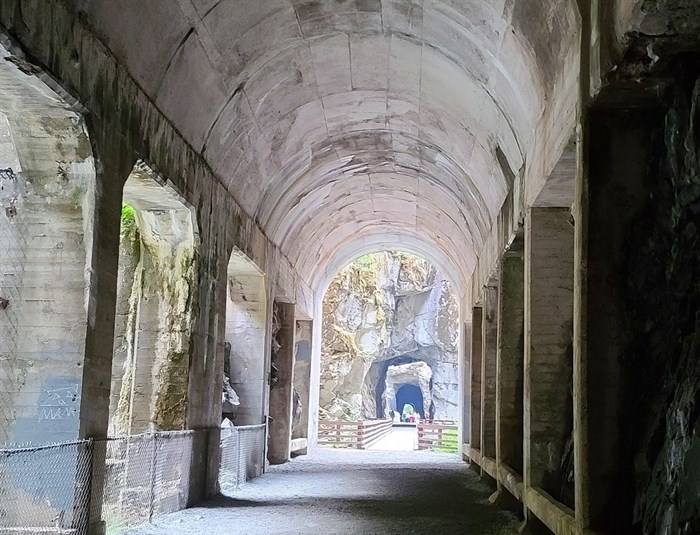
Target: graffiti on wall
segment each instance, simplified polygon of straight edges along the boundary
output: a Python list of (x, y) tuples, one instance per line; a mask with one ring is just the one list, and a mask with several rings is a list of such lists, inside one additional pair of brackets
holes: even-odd
[(69, 387), (51, 388), (44, 391), (39, 400), (38, 405), (39, 410), (38, 419), (43, 420), (58, 420), (70, 418), (77, 418), (78, 414), (80, 395), (79, 385), (76, 384)]

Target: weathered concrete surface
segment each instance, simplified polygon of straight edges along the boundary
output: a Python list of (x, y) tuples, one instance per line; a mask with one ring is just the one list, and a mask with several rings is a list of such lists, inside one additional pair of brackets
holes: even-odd
[[(66, 18), (52, 11), (55, 4), (78, 11), (147, 96), (207, 163), (247, 214), (259, 221), (264, 231), (314, 287), (329, 266), (332, 273), (359, 253), (383, 247), (401, 237), (405, 247), (459, 273), (458, 281), (467, 281), (509, 188), (510, 177), (523, 171), (535, 185), (554, 165), (574, 126), (576, 97), (577, 17), (575, 3), (548, 0), (538, 3), (535, 17), (525, 3), (467, 1), (423, 3), (407, 0), (348, 3), (336, 14), (336, 2), (276, 1), (258, 5), (229, 2), (206, 2), (155, 0), (146, 5), (135, 0), (117, 5), (110, 1), (51, 0), (49, 8), (14, 9), (20, 0), (11, 0), (3, 8), (4, 23), (26, 36), (36, 17), (47, 27), (59, 27)], [(70, 65), (73, 47), (50, 46), (56, 57), (45, 63)], [(76, 74), (64, 76), (77, 88), (84, 87)], [(46, 47), (47, 31), (36, 48)]]
[(0, 45), (0, 170), (0, 267), (0, 297), (7, 300), (0, 312), (0, 443), (39, 443), (74, 440), (78, 438), (82, 380), (85, 351), (85, 332), (89, 320), (85, 297), (88, 281), (86, 275), (92, 237), (91, 218), (95, 177), (92, 153), (84, 122), (58, 95), (9, 61), (10, 53)]
[(502, 258), (500, 271), (499, 300), (496, 399), (496, 451), (497, 466), (505, 465), (520, 475), (523, 471), (523, 392), (524, 360), (524, 265), (522, 236), (519, 236)]
[(625, 281), (627, 277), (625, 250), (633, 225), (649, 198), (649, 184), (648, 165), (651, 131), (659, 126), (662, 117), (656, 109), (628, 111), (603, 108), (595, 111), (591, 118), (590, 151), (594, 155), (585, 186), (589, 201), (589, 210), (581, 224), (592, 238), (584, 243), (583, 252), (587, 268), (580, 301), (575, 302), (576, 312), (582, 314), (585, 327), (585, 345), (574, 349), (574, 358), (585, 365), (585, 382), (574, 380), (574, 401), (579, 420), (573, 427), (581, 430), (574, 439), (586, 448), (586, 456), (577, 456), (576, 507), (585, 526), (591, 529), (626, 533), (631, 529), (634, 494), (631, 487), (614, 484), (632, 476), (633, 459), (626, 454), (624, 408), (630, 386), (630, 376), (623, 372), (623, 355), (634, 335), (630, 328), (624, 302)]
[(227, 276), (226, 326), (225, 333), (226, 341), (232, 345), (229, 359), (231, 385), (238, 395), (240, 403), (235, 412), (234, 421), (235, 425), (256, 425), (264, 422), (267, 404), (269, 362), (272, 306), (268, 306), (268, 291), (265, 278), (256, 266), (239, 252), (234, 252), (229, 263)]
[(471, 345), (470, 378), (471, 387), (470, 392), (471, 417), (470, 426), (470, 446), (480, 451), (481, 445), (481, 432), (482, 410), (481, 400), (482, 380), (482, 370), (483, 348), (482, 342), (483, 336), (483, 307), (473, 307), (472, 314), (472, 337), (470, 341)]
[(290, 445), (292, 437), (292, 421), (294, 378), (296, 343), (295, 339), (296, 333), (295, 304), (276, 303), (276, 319), (279, 323), (279, 328), (275, 337), (278, 345), (273, 352), (272, 363), (275, 369), (276, 382), (271, 386), (269, 406), (270, 421), (268, 431), (269, 436), (267, 458), (271, 464), (281, 464), (290, 459)]
[[(574, 472), (565, 460), (567, 444), (572, 447), (573, 421), (573, 291), (574, 229), (570, 222), (571, 213), (569, 208), (532, 208), (527, 218), (525, 232), (526, 250), (525, 254), (526, 270), (525, 313), (526, 321), (525, 344), (525, 434), (524, 452), (526, 460), (524, 478), (525, 486), (541, 488), (564, 504), (573, 507), (573, 481), (568, 479)], [(568, 450), (568, 461), (573, 461), (573, 450)]]
[(129, 535), (194, 535), (201, 534), (222, 535), (234, 532), (255, 535), (291, 535), (321, 533), (332, 535), (361, 534), (405, 534), (472, 533), (482, 535), (508, 535), (515, 533), (518, 521), (516, 515), (493, 508), (487, 501), (490, 488), (469, 471), (456, 455), (421, 452), (392, 452), (340, 450), (316, 450), (310, 455), (271, 469), (268, 474), (247, 484), (230, 497), (223, 497), (200, 507), (165, 517), (152, 525), (131, 531)]
[(294, 369), (294, 388), (299, 398), (299, 409), (300, 413), (296, 422), (292, 430), (292, 439), (308, 438), (309, 416), (310, 410), (311, 363), (312, 325), (312, 321), (302, 320), (297, 321), (296, 344), (296, 355)]
[(498, 328), (498, 297), (499, 293), (498, 286), (490, 286), (484, 289), (484, 295), (482, 323), (482, 348), (481, 371), (481, 400), (480, 404), (481, 410), (480, 446), (481, 455), (495, 461), (496, 455), (496, 398), (497, 368)]
[(193, 225), (191, 212), (172, 191), (157, 182), (156, 175), (140, 162), (125, 184), (123, 200), (127, 207), (122, 213), (121, 226), (119, 278), (110, 410), (110, 433), (115, 434), (134, 434), (151, 431), (184, 429), (185, 424), (189, 361), (189, 346), (196, 303), (193, 288), (197, 277), (195, 257), (196, 231)]

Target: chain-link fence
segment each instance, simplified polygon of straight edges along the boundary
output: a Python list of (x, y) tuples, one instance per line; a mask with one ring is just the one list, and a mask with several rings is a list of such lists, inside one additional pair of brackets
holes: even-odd
[[(4, 163), (0, 162), (0, 353), (0, 421), (13, 422), (18, 418), (24, 417), (24, 407), (15, 406), (15, 397), (21, 386), (20, 375), (16, 372), (17, 366), (20, 323), (22, 307), (25, 297), (24, 280), (29, 231), (26, 212), (22, 208), (25, 187), (24, 180), (19, 173), (15, 174), (11, 168), (2, 169)], [(0, 426), (0, 443), (12, 440), (4, 426)], [(2, 145), (0, 136), (0, 150)]]
[(195, 431), (183, 431), (116, 437), (96, 442), (95, 449), (106, 446), (104, 469), (104, 490), (102, 506), (102, 517), (110, 534), (119, 534), (133, 527), (151, 521), (154, 517), (183, 509), (187, 504), (194, 435)]
[(91, 440), (36, 447), (14, 448), (7, 446), (0, 450), (0, 534), (13, 533), (35, 534), (40, 533), (74, 534), (79, 535), (86, 533), (86, 522), (88, 506), (92, 448)]
[(256, 425), (222, 428), (221, 433), (221, 462), (219, 474), (219, 485), (222, 493), (231, 492), (246, 482), (262, 475), (265, 469), (266, 453), (267, 428), (265, 424)]
[[(83, 441), (35, 447), (6, 447), (0, 450), (0, 535), (49, 533), (82, 535), (86, 533), (89, 517), (99, 518), (99, 507), (109, 535), (118, 535), (162, 515), (184, 509), (188, 504), (191, 468), (194, 462), (193, 453), (197, 433), (209, 433), (209, 429), (198, 431), (167, 432), (110, 438), (105, 440)], [(257, 425), (221, 429), (221, 462), (219, 480), (222, 492), (230, 491), (264, 473), (267, 433), (267, 426)], [(92, 493), (93, 514), (89, 516), (90, 488), (95, 485), (103, 491)]]

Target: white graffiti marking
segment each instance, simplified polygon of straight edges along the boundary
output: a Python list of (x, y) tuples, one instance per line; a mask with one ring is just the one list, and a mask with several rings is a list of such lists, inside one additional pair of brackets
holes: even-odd
[(79, 384), (71, 387), (48, 389), (39, 401), (39, 407), (42, 407), (37, 418), (52, 420), (71, 418), (77, 418), (77, 412), (76, 408), (79, 404), (80, 396)]

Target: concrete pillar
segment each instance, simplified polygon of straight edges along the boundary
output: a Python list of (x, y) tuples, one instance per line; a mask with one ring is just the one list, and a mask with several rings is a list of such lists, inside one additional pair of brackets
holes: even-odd
[(518, 238), (504, 255), (501, 261), (499, 296), (496, 401), (497, 411), (496, 443), (497, 451), (497, 467), (505, 465), (521, 475), (523, 470), (523, 412), (524, 322), (524, 270), (522, 238)]
[(472, 324), (470, 344), (471, 346), (471, 360), (469, 368), (471, 386), (470, 391), (471, 418), (470, 425), (470, 448), (477, 450), (481, 450), (481, 393), (482, 359), (483, 354), (482, 343), (483, 329), (482, 325), (483, 311), (482, 307), (474, 307), (472, 313)]
[(280, 346), (273, 359), (273, 363), (277, 370), (277, 382), (270, 390), (270, 403), (269, 408), (270, 420), (268, 454), (268, 459), (271, 464), (281, 464), (290, 459), (290, 447), (292, 427), (292, 400), (293, 392), (296, 330), (295, 311), (295, 304), (278, 303), (278, 319), (280, 323), (277, 335), (277, 340)]
[(626, 249), (637, 217), (649, 201), (649, 165), (653, 136), (663, 125), (663, 115), (651, 109), (638, 108), (633, 110), (601, 109), (590, 111), (585, 131), (582, 158), (583, 170), (577, 180), (576, 219), (574, 384), (576, 480), (576, 513), (578, 529), (623, 534), (632, 524), (634, 496), (632, 481), (634, 476), (633, 459), (624, 449), (625, 407), (629, 385), (622, 369), (622, 357), (634, 335), (626, 321), (625, 296), (630, 267), (627, 262)]
[[(464, 445), (472, 443), (470, 437), (472, 425), (471, 421), (472, 417), (471, 412), (471, 377), (472, 321), (465, 321), (463, 324), (461, 345), (462, 355), (460, 363), (460, 385), (461, 415), (462, 421), (459, 427), (461, 431), (460, 444)], [(468, 451), (464, 451), (463, 446), (460, 447), (463, 454), (463, 460), (467, 460)]]
[[(313, 334), (312, 329), (312, 321), (300, 320), (297, 324), (296, 347), (294, 370), (294, 388), (299, 395), (301, 407), (301, 414), (297, 425), (292, 428), (292, 439), (308, 439), (309, 416), (310, 410), (311, 352), (312, 338)], [(306, 447), (296, 453), (304, 454), (308, 451)]]
[(498, 285), (484, 287), (482, 326), (481, 399), (481, 435), (480, 442), (481, 456), (495, 460), (496, 456), (496, 385), (498, 334)]
[[(81, 387), (80, 408), (80, 437), (105, 438), (108, 430), (114, 333), (117, 292), (117, 283), (122, 195), (122, 186), (131, 169), (130, 165), (124, 165), (121, 169), (112, 162), (103, 161), (96, 168), (98, 186), (94, 193), (93, 236), (90, 244), (88, 302), (88, 322), (85, 343), (85, 354)], [(102, 516), (106, 453), (106, 441), (94, 442), (92, 461), (93, 466), (90, 497), (90, 502), (85, 512), (88, 517), (88, 534), (101, 534), (106, 531)]]
[(573, 430), (572, 370), (573, 362), (572, 334), (573, 323), (573, 279), (574, 229), (570, 222), (570, 208), (532, 208), (526, 217), (525, 238), (525, 403), (524, 411), (525, 450), (524, 484), (526, 488), (541, 488), (561, 502), (562, 478), (561, 463), (565, 446)]
[(312, 327), (311, 361), (309, 406), (308, 445), (310, 450), (316, 447), (318, 436), (319, 412), (321, 358), (323, 315), (322, 293), (318, 292), (314, 303)]
[[(30, 96), (36, 92), (29, 86), (20, 86), (7, 94), (0, 90), (0, 100), (8, 103), (7, 116), (0, 112), (0, 169), (10, 169), (0, 177), (0, 296), (6, 300), (0, 311), (0, 442), (39, 444), (68, 441), (79, 438), (81, 379), (84, 370), (86, 325), (91, 321), (85, 306), (86, 272), (91, 260), (88, 244), (92, 241), (92, 205), (94, 201), (95, 177), (89, 150), (84, 150), (85, 134), (79, 117), (67, 111), (48, 118), (40, 102), (43, 97), (38, 91), (36, 101)], [(14, 110), (12, 93), (26, 90), (27, 101)]]

